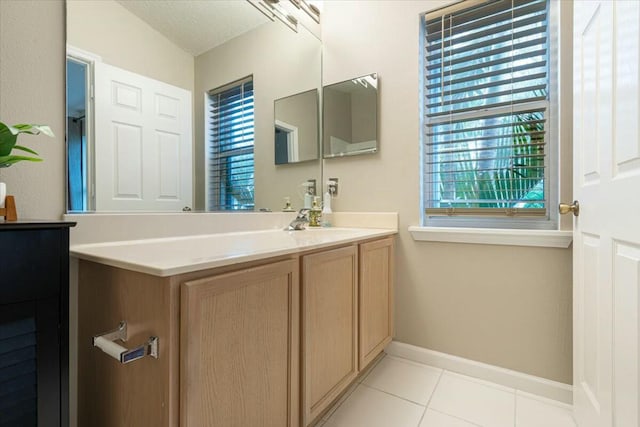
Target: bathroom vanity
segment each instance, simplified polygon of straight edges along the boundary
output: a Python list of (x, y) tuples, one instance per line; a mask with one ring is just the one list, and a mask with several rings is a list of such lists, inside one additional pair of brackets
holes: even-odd
[[(291, 232), (278, 230), (231, 233), (72, 246), (72, 255), (79, 259), (78, 425), (98, 426), (259, 426), (312, 426), (330, 406), (392, 339), (394, 229), (342, 229), (336, 228)], [(92, 345), (92, 336), (114, 329), (122, 321), (127, 321), (127, 342), (115, 341), (128, 349), (147, 342), (151, 336), (158, 337), (158, 359), (147, 356), (124, 365)]]

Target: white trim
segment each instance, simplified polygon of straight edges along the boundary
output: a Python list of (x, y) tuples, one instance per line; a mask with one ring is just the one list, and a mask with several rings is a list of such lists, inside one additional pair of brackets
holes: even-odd
[(568, 248), (573, 240), (573, 231), (551, 230), (500, 229), (482, 228), (434, 227), (416, 226), (409, 226), (408, 230), (414, 240), (421, 241), (463, 243), (520, 246), (546, 247), (559, 248)]
[(67, 43), (66, 48), (67, 56), (70, 57), (81, 60), (88, 63), (102, 62), (102, 57), (96, 54), (76, 47), (68, 44)]
[(475, 361), (399, 342), (393, 341), (386, 347), (385, 352), (390, 355), (400, 357), (442, 369), (462, 374), (526, 392), (571, 405), (573, 401), (573, 386), (539, 377)]
[(299, 162), (299, 131), (297, 126), (288, 123), (278, 119), (274, 119), (276, 129), (280, 129), (286, 132), (287, 140), (287, 147), (288, 151), (287, 156), (288, 157), (287, 162), (290, 163)]
[[(85, 132), (87, 152), (86, 193), (86, 211), (90, 211), (95, 210), (96, 199), (95, 184), (95, 70), (96, 64), (102, 64), (102, 57), (94, 53), (66, 44), (66, 59), (85, 64), (87, 68), (86, 75), (86, 91)], [(66, 178), (65, 180), (68, 184), (68, 172), (69, 168), (68, 161), (68, 156), (65, 156), (66, 168)], [(68, 207), (68, 185), (65, 194), (65, 211)], [(68, 141), (65, 139), (65, 152), (68, 153)], [(67, 107), (67, 99), (65, 94), (65, 111)]]

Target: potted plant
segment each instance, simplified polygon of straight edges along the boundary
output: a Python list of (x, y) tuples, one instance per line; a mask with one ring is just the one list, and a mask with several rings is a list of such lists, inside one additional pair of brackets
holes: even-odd
[[(38, 162), (42, 161), (37, 152), (27, 147), (21, 145), (17, 145), (17, 139), (19, 134), (26, 134), (37, 135), (41, 133), (50, 137), (55, 137), (49, 126), (44, 125), (26, 124), (19, 124), (11, 126), (0, 121), (0, 168), (5, 168), (10, 166), (17, 162), (24, 161)], [(4, 208), (6, 193), (6, 184), (0, 181), (0, 208)], [(12, 154), (16, 150), (30, 154), (28, 155)]]

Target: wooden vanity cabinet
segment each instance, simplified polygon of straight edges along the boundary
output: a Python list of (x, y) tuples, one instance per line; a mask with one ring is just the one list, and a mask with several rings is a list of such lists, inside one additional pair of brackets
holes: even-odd
[[(97, 427), (153, 426), (158, 427), (298, 427), (300, 422), (299, 399), (299, 316), (299, 260), (297, 256), (166, 277), (159, 277), (81, 260), (79, 266), (78, 395), (78, 425)], [(122, 319), (127, 321), (129, 337), (126, 343), (116, 342), (129, 348), (143, 343), (152, 335), (159, 337), (159, 359), (148, 357), (123, 365), (91, 345), (93, 335), (114, 329)]]
[[(362, 243), (166, 277), (158, 277), (83, 260), (79, 260), (78, 325), (78, 421), (79, 426), (106, 427), (148, 426), (161, 427), (305, 427), (315, 422), (384, 348), (392, 335), (393, 238), (383, 238)], [(92, 336), (115, 328), (121, 320), (127, 321), (129, 338), (124, 346), (133, 347), (147, 341), (150, 335), (159, 336), (159, 359), (148, 357), (123, 365), (91, 345)]]
[(315, 419), (341, 394), (357, 375), (358, 371), (357, 331), (358, 317), (358, 293), (357, 268), (358, 256), (357, 246), (350, 246), (302, 256), (302, 373), (302, 395), (303, 425), (307, 426)]
[(393, 333), (393, 317), (394, 241), (392, 237), (359, 244), (359, 370), (364, 369), (391, 342)]
[[(152, 426), (165, 427), (178, 425), (178, 406), (179, 380), (178, 349), (179, 283), (172, 282), (170, 278), (158, 277), (87, 261), (79, 260), (78, 276), (78, 427), (119, 427)], [(92, 336), (115, 329), (121, 321), (127, 321), (128, 336), (127, 343), (115, 342), (129, 348), (142, 344), (152, 335), (159, 337), (159, 359), (148, 357), (123, 365), (92, 345)]]
[(180, 391), (181, 427), (231, 427), (236, 426), (295, 427), (299, 425), (299, 288), (297, 260), (287, 260), (261, 266), (186, 282), (181, 286), (181, 386)]

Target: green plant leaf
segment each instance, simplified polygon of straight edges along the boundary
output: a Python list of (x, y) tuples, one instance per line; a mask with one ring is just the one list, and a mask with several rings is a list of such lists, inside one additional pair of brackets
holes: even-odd
[(22, 146), (18, 145), (15, 145), (14, 148), (15, 150), (19, 150), (27, 152), (35, 155), (39, 155), (37, 152), (27, 147)]
[(8, 167), (17, 162), (22, 161), (40, 162), (43, 160), (40, 158), (31, 157), (25, 156), (21, 156), (10, 155), (6, 156), (0, 156), (0, 167)]
[(17, 141), (17, 134), (14, 134), (10, 128), (10, 127), (1, 122), (0, 123), (0, 156), (4, 156), (9, 155)]
[(26, 124), (19, 124), (11, 126), (4, 123), (0, 122), (0, 167), (7, 167), (20, 161), (31, 161), (35, 162), (42, 161), (42, 158), (10, 155), (13, 149), (23, 151), (37, 156), (39, 154), (28, 147), (16, 145), (18, 134), (26, 134), (37, 135), (41, 133), (50, 137), (55, 137), (50, 127), (46, 125)]
[(26, 124), (18, 124), (11, 127), (17, 131), (17, 133), (25, 133), (35, 135), (42, 133), (50, 137), (54, 137), (55, 136), (50, 127), (46, 125)]

